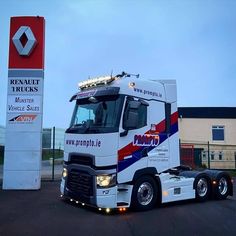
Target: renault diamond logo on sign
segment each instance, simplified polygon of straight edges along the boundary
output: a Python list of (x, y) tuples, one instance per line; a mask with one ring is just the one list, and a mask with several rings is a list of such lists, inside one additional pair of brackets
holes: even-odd
[(21, 26), (17, 31), (13, 37), (12, 40), (20, 56), (29, 56), (31, 53), (37, 42), (33, 33), (30, 27), (26, 26)]

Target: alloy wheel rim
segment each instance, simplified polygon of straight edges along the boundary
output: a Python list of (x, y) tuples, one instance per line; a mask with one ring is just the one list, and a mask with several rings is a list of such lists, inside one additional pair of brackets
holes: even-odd
[(199, 196), (202, 197), (203, 197), (207, 194), (208, 188), (207, 180), (204, 178), (200, 178), (197, 184), (197, 191)]
[(137, 198), (139, 203), (144, 206), (148, 205), (152, 200), (153, 198), (153, 188), (151, 184), (147, 182), (145, 182), (141, 184), (138, 189), (137, 194)]

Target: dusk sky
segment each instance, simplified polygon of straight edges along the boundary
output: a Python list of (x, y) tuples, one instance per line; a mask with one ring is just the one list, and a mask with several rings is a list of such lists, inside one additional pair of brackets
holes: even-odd
[(178, 106), (236, 106), (236, 0), (122, 0), (77, 0), (72, 1), (46, 0), (0, 0), (0, 27), (1, 31), (0, 48), (0, 124), (5, 126), (7, 91), (8, 53), (10, 16), (44, 16), (46, 21), (46, 35), (44, 99), (44, 118), (43, 127), (59, 127), (66, 128), (69, 123), (74, 104), (69, 103), (69, 99), (78, 89), (77, 85), (79, 81), (92, 77), (110, 74), (112, 69), (114, 74), (124, 71), (131, 73), (139, 73), (141, 78), (160, 79), (176, 79), (178, 88)]

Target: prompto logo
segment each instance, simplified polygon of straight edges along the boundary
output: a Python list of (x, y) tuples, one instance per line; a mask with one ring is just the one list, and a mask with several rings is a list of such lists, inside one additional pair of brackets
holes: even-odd
[(133, 145), (136, 146), (158, 146), (159, 144), (160, 139), (159, 135), (153, 135), (146, 134), (142, 135), (135, 135), (134, 138)]
[(26, 115), (21, 115), (14, 117), (13, 118), (9, 120), (9, 122), (14, 123), (31, 123), (36, 119), (37, 115), (34, 115), (28, 114)]

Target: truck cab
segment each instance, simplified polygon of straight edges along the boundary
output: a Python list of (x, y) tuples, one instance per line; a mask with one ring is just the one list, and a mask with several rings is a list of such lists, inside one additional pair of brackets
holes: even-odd
[[(61, 196), (77, 203), (81, 203), (103, 209), (119, 208), (123, 209), (132, 206), (140, 210), (149, 210), (158, 202), (167, 202), (195, 198), (198, 183), (203, 195), (202, 199), (210, 194), (212, 174), (201, 173), (204, 178), (200, 178), (199, 174), (187, 173), (188, 171), (180, 171), (178, 122), (176, 84), (175, 80), (146, 80), (123, 72), (122, 75), (99, 77), (84, 81), (79, 84), (80, 91), (73, 96), (70, 101), (75, 102), (75, 106), (70, 125), (65, 134), (64, 165), (61, 184)], [(232, 192), (230, 178), (227, 174), (223, 174), (227, 187), (227, 196)], [(173, 173), (173, 169), (177, 169), (177, 175)], [(204, 180), (199, 184), (199, 179)]]

